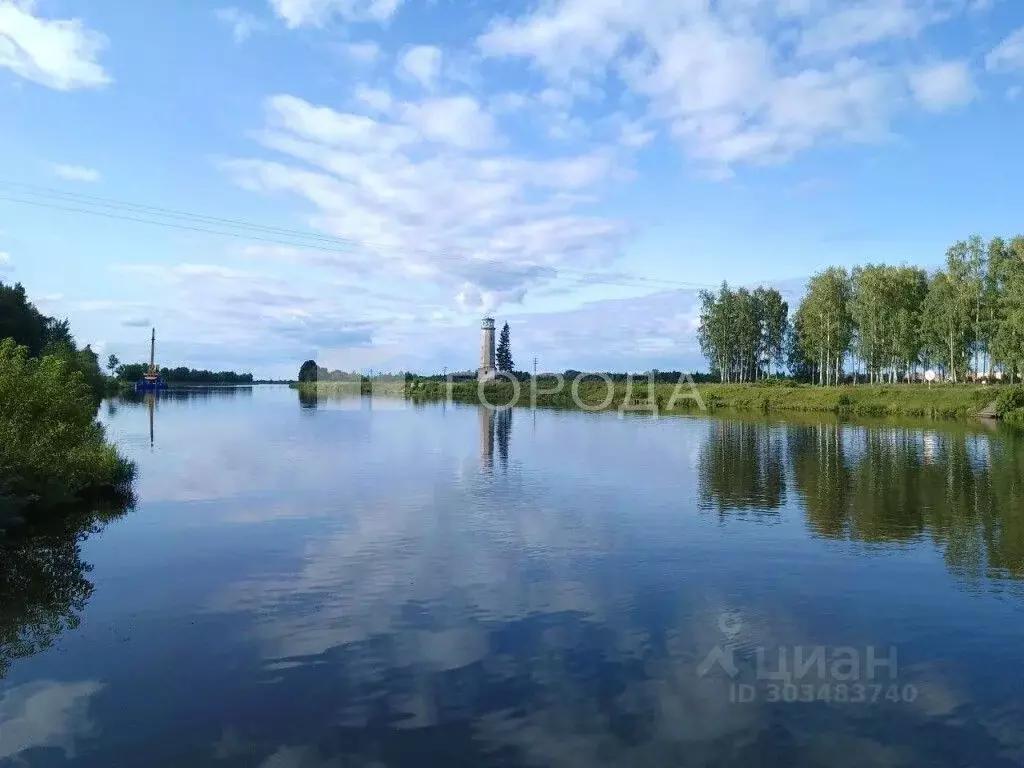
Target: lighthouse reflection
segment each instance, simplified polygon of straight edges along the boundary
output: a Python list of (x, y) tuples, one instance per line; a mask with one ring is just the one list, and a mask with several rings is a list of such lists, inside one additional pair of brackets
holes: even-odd
[(498, 447), (499, 460), (503, 469), (507, 471), (509, 452), (509, 446), (513, 420), (513, 410), (510, 408), (504, 408), (495, 411), (495, 429)]
[(495, 413), (493, 409), (480, 405), (478, 409), (479, 436), (480, 446), (480, 464), (483, 471), (493, 470), (495, 426)]
[(480, 468), (488, 471), (494, 468), (495, 443), (497, 443), (498, 460), (502, 469), (508, 470), (509, 450), (513, 419), (513, 410), (509, 408), (496, 409), (481, 405), (478, 409), (480, 452)]

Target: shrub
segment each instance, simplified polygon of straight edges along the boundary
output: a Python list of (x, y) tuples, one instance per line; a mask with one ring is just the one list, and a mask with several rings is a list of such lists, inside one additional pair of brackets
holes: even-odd
[(9, 339), (0, 343), (0, 500), (44, 507), (70, 503), (95, 493), (123, 492), (129, 487), (134, 474), (134, 466), (119, 456), (115, 448), (106, 442), (103, 427), (95, 420), (96, 406), (93, 392), (80, 371), (74, 370), (67, 360), (60, 356), (28, 357), (28, 350)]
[(997, 411), (1000, 415), (1004, 415), (1012, 411), (1020, 409), (1024, 409), (1024, 386), (1013, 386), (1002, 389), (996, 399), (996, 407)]
[(1019, 428), (1024, 429), (1024, 409), (1020, 409), (1008, 412), (1003, 416), (1005, 423), (1006, 423)]
[(794, 388), (798, 386), (797, 382), (791, 379), (772, 377), (755, 381), (754, 385), (758, 387), (769, 388)]

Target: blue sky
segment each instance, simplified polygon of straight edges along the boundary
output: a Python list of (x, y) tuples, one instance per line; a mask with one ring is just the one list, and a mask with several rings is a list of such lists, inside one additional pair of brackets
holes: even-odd
[[(794, 302), (806, 277), (826, 265), (883, 261), (938, 266), (947, 245), (972, 233), (1011, 235), (1021, 231), (1019, 181), (1024, 162), (1024, 1), (996, 0), (546, 0), (540, 4), (397, 0), (181, 0), (170, 3), (127, 3), (117, 0), (0, 0), (0, 199), (0, 274), (23, 283), (45, 311), (70, 318), (80, 340), (129, 360), (143, 357), (149, 324), (159, 327), (161, 362), (288, 376), (310, 355), (331, 367), (428, 370), (475, 367), (479, 316), (489, 312), (511, 323), (517, 363), (538, 356), (541, 368), (669, 369), (701, 365), (694, 338), (696, 290), (721, 282), (778, 284)], [(210, 222), (160, 216), (167, 209), (231, 220), (212, 235)]]

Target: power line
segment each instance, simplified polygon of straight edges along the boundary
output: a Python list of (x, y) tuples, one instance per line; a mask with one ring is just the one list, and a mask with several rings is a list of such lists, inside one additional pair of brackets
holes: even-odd
[(59, 205), (47, 202), (21, 199), (0, 195), (0, 200), (39, 207), (97, 216), (107, 218), (145, 224), (151, 224), (179, 230), (190, 231), (264, 242), (335, 252), (351, 253), (351, 251), (343, 251), (337, 248), (329, 248), (307, 243), (294, 243), (286, 241), (270, 239), (248, 234), (208, 229), (169, 222), (164, 222), (104, 212)]
[[(242, 220), (214, 216), (96, 196), (10, 181), (0, 180), (0, 187), (15, 188), (19, 193), (39, 197), (56, 197), (62, 201), (117, 210), (127, 209), (163, 218), (182, 219), (191, 222), (278, 235), (294, 239), (308, 239), (368, 250), (395, 250), (428, 256), (436, 259), (440, 257), (455, 258), (459, 255), (448, 251), (432, 251), (388, 244), (376, 243), (318, 233), (307, 230), (300, 230), (256, 224)], [(708, 284), (629, 275), (624, 278), (627, 282), (638, 282), (681, 287), (715, 287)], [(613, 275), (603, 275), (592, 270), (584, 270), (558, 266), (557, 271), (566, 274), (596, 275), (609, 280), (619, 280), (624, 279)], [(30, 202), (9, 198), (4, 198), (16, 202)], [(539, 263), (525, 266), (546, 266)], [(75, 209), (80, 213), (92, 212)], [(157, 223), (147, 221), (141, 223)]]
[[(0, 194), (0, 200), (50, 209), (181, 230), (334, 253), (353, 253), (357, 249), (376, 251), (393, 250), (424, 255), (436, 261), (459, 258), (455, 253), (414, 249), (325, 235), (313, 232), (255, 224), (251, 222), (184, 211), (0, 180), (0, 188), (14, 189), (21, 197)], [(626, 287), (698, 288), (714, 288), (710, 284), (628, 275), (621, 276), (565, 267), (553, 267), (554, 273), (572, 278), (575, 274), (578, 284), (605, 284)], [(529, 264), (524, 266), (546, 267), (541, 264)], [(43, 199), (25, 199), (25, 195)], [(94, 210), (98, 207), (108, 210)]]
[[(37, 197), (53, 197), (78, 204), (95, 206), (117, 210), (127, 209), (154, 216), (173, 219), (182, 219), (210, 225), (221, 225), (232, 228), (249, 229), (270, 234), (340, 243), (355, 246), (360, 245), (357, 241), (305, 231), (262, 225), (244, 221), (195, 213), (95, 196), (0, 180), (0, 187), (16, 188), (18, 194), (26, 194)], [(381, 244), (362, 244), (365, 248), (386, 248)]]

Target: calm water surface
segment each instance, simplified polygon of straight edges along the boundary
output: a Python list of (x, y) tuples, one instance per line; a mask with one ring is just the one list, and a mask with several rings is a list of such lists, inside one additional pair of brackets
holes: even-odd
[(85, 520), (0, 544), (0, 764), (16, 766), (250, 766), (265, 768), (344, 766), (1012, 766), (1024, 763), (1024, 442), (974, 426), (848, 425), (808, 421), (619, 418), (613, 414), (498, 412), (440, 404), (417, 408), (374, 400), (302, 402), (285, 387), (162, 398), (151, 413), (144, 403), (111, 403), (103, 411), (113, 436), (140, 466), (137, 508), (107, 522)]

